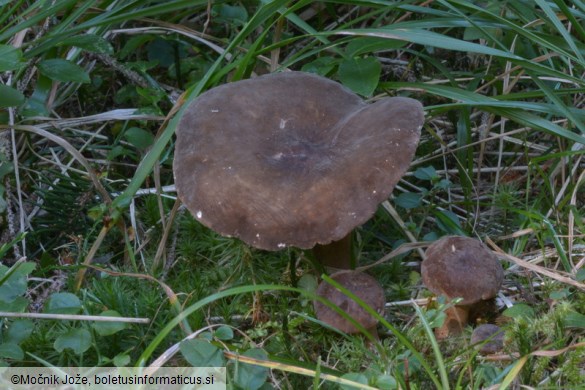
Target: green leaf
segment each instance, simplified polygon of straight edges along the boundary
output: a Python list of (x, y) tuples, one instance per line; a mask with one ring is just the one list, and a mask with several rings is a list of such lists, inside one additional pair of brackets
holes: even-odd
[(389, 375), (385, 374), (380, 374), (376, 379), (376, 385), (379, 389), (384, 390), (390, 390), (398, 388), (397, 382), (395, 378)]
[[(257, 390), (265, 383), (269, 372), (268, 368), (260, 366), (257, 366), (240, 362), (237, 367), (234, 382), (239, 386), (245, 389), (252, 390)], [(256, 359), (263, 360), (267, 360), (268, 357), (265, 351), (261, 349), (250, 349), (241, 355)]]
[(213, 334), (209, 331), (204, 331), (206, 332), (202, 332), (198, 335), (198, 339), (201, 340), (205, 340), (209, 342), (211, 342), (213, 339)]
[[(106, 322), (98, 321), (93, 324), (93, 327), (100, 336), (106, 336), (114, 334), (126, 328), (126, 324), (123, 322)], [(100, 316), (115, 317), (121, 317), (120, 313), (116, 311), (112, 310), (108, 310), (101, 313)]]
[[(13, 302), (16, 298), (26, 293), (27, 282), (25, 277), (16, 275), (12, 275), (8, 280), (0, 286), (0, 301), (7, 303)], [(7, 271), (7, 267), (3, 266), (0, 266), (0, 275)]]
[(5, 160), (3, 156), (0, 153), (0, 180), (4, 179), (5, 176), (12, 173), (14, 171), (14, 167), (12, 163), (9, 161)]
[(49, 114), (47, 107), (47, 102), (51, 94), (53, 84), (52, 80), (40, 74), (36, 81), (33, 92), (29, 97), (21, 110), (21, 114), (25, 117), (44, 116), (48, 116)]
[(427, 319), (428, 323), (431, 328), (437, 328), (443, 325), (446, 318), (446, 314), (442, 311), (441, 311), (434, 309), (429, 309), (425, 314), (425, 318)]
[(79, 329), (72, 329), (61, 335), (55, 340), (54, 345), (54, 349), (58, 352), (62, 352), (66, 349), (71, 349), (75, 354), (80, 354), (86, 351), (90, 348), (91, 344), (91, 336), (90, 332), (85, 329)]
[[(15, 235), (17, 236), (7, 242), (0, 244), (0, 261), (6, 253), (15, 245), (22, 241), (27, 234), (22, 232)], [(0, 279), (0, 285), (6, 282), (6, 281), (11, 275), (16, 270), (14, 264), (9, 271), (3, 275)], [(1, 183), (0, 186), (0, 193), (4, 192), (5, 188)], [(23, 264), (17, 263), (16, 269)], [(3, 164), (8, 165), (10, 164), (7, 164), (0, 160)]]
[(131, 127), (125, 131), (123, 136), (128, 142), (134, 146), (139, 149), (145, 149), (151, 146), (154, 142), (154, 136), (149, 132), (140, 128), (136, 127)]
[[(145, 100), (150, 102), (154, 106), (156, 106), (158, 102), (165, 98), (165, 93), (163, 90), (151, 88), (145, 88), (137, 87), (136, 90), (138, 95), (142, 96)], [(140, 111), (145, 114), (154, 108), (145, 107)], [(156, 111), (150, 111), (151, 113), (156, 114)]]
[(583, 282), (585, 279), (585, 268), (582, 268), (578, 270), (575, 276), (575, 279), (580, 282)]
[(519, 303), (512, 306), (512, 307), (505, 309), (502, 315), (513, 318), (532, 318), (535, 316), (535, 312), (533, 308), (526, 304)]
[(69, 61), (62, 59), (49, 59), (41, 62), (37, 65), (40, 72), (47, 77), (53, 80), (67, 82), (90, 83), (90, 78), (83, 68)]
[(147, 53), (149, 61), (156, 61), (159, 65), (167, 68), (172, 65), (175, 61), (175, 49), (172, 44), (168, 40), (158, 37), (147, 45)]
[(465, 235), (465, 232), (461, 228), (460, 222), (458, 216), (452, 212), (448, 210), (436, 210), (432, 213), (436, 216), (436, 223), (439, 228), (443, 231), (449, 234), (461, 235)]
[(571, 311), (571, 312), (567, 313), (567, 314), (564, 319), (566, 328), (567, 327), (576, 328), (584, 328), (585, 330), (585, 315), (584, 315), (580, 313)]
[(27, 319), (19, 319), (10, 323), (9, 327), (6, 334), (6, 340), (10, 342), (18, 344), (19, 343), (26, 339), (31, 335), (34, 328), (34, 324), (31, 320)]
[(441, 179), (441, 180), (433, 186), (436, 188), (440, 188), (438, 189), (446, 190), (450, 187), (452, 183), (449, 180), (445, 179)]
[(571, 294), (569, 290), (570, 289), (565, 289), (554, 291), (553, 291), (549, 294), (549, 298), (555, 300), (561, 300), (569, 297)]
[[(0, 184), (0, 214), (4, 213), (7, 207), (7, 203), (4, 196), (4, 186)], [(8, 249), (5, 244), (1, 245), (0, 246), (0, 259), (2, 258), (4, 254), (8, 251)]]
[(0, 358), (20, 360), (24, 359), (24, 353), (18, 344), (13, 343), (9, 342), (0, 344)]
[(150, 35), (137, 35), (139, 36), (134, 36), (127, 40), (122, 49), (117, 52), (117, 58), (124, 59), (131, 55), (135, 54), (139, 48), (154, 38)]
[(17, 298), (25, 294), (27, 286), (27, 275), (31, 273), (35, 268), (35, 264), (30, 262), (16, 264), (10, 268), (0, 264), (0, 301), (7, 303), (11, 303)]
[(70, 37), (61, 40), (57, 46), (74, 46), (85, 50), (91, 52), (103, 54), (113, 54), (113, 48), (109, 42), (105, 39), (97, 35), (93, 34), (83, 34), (81, 35), (77, 35)]
[(193, 367), (221, 367), (225, 365), (225, 359), (221, 350), (207, 341), (196, 339), (182, 341), (180, 344), (180, 350), (184, 357)]
[(228, 326), (221, 326), (215, 331), (214, 336), (218, 339), (224, 341), (230, 340), (233, 339), (234, 335), (232, 328)]
[[(346, 373), (348, 374), (344, 374), (341, 378), (353, 381), (358, 383), (361, 384), (367, 385), (368, 383), (367, 377), (365, 375), (358, 373)], [(340, 384), (340, 388), (344, 390), (350, 390), (359, 389), (359, 387), (344, 384)]]
[(414, 176), (419, 179), (423, 180), (427, 180), (430, 181), (438, 177), (436, 170), (433, 166), (426, 166), (428, 167), (423, 167), (419, 168), (414, 172)]
[(423, 195), (419, 193), (414, 193), (409, 192), (403, 193), (396, 197), (395, 202), (396, 205), (401, 207), (405, 209), (412, 209), (418, 207), (422, 205), (422, 201)]
[(371, 96), (376, 88), (378, 84), (381, 71), (381, 66), (378, 60), (373, 57), (369, 57), (365, 58), (356, 58), (345, 60), (340, 64), (338, 72), (339, 78), (342, 83), (356, 93), (365, 96)]
[(10, 45), (0, 44), (0, 72), (3, 72), (18, 69), (23, 63), (21, 50)]
[(25, 96), (19, 91), (15, 89), (5, 85), (0, 84), (0, 108), (3, 108), (17, 106), (21, 104), (25, 101)]
[(237, 5), (233, 6), (225, 4), (221, 4), (213, 7), (213, 12), (217, 14), (219, 21), (232, 24), (239, 26), (243, 25), (247, 22), (248, 18), (248, 14), (245, 7)]
[(317, 278), (313, 275), (306, 273), (298, 280), (298, 288), (311, 292), (311, 293), (316, 291), (318, 286), (318, 282)]
[(126, 367), (130, 363), (131, 359), (129, 355), (122, 353), (123, 354), (119, 354), (114, 357), (113, 362), (116, 367)]
[(18, 312), (20, 313), (25, 312), (29, 304), (29, 301), (25, 298), (20, 296), (15, 299), (15, 300), (11, 302), (7, 302), (0, 300), (0, 311), (13, 312)]
[[(107, 159), (111, 161), (120, 156), (134, 156), (136, 153), (129, 149), (125, 148), (124, 147), (120, 145), (116, 145), (110, 149), (107, 155)], [(101, 217), (102, 214), (98, 215)]]
[(82, 307), (79, 298), (75, 295), (71, 293), (55, 293), (50, 296), (47, 306), (45, 308), (45, 312), (49, 313), (62, 314), (78, 314)]

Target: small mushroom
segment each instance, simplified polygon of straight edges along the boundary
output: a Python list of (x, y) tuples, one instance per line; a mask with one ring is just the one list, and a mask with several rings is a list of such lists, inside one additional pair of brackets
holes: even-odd
[[(373, 277), (362, 272), (344, 270), (332, 274), (331, 278), (360, 298), (377, 312), (382, 313), (384, 308), (385, 298), (383, 289)], [(326, 298), (348, 314), (350, 317), (354, 319), (376, 338), (377, 336), (376, 326), (379, 321), (370, 314), (356, 302), (330, 284), (322, 280), (317, 289), (317, 294), (322, 297)], [(329, 307), (319, 301), (315, 301), (314, 306), (317, 318), (329, 325), (346, 333), (359, 333), (359, 330), (349, 321)]]
[(482, 324), (473, 331), (471, 338), (471, 344), (478, 348), (481, 354), (494, 354), (503, 350), (504, 342), (504, 332), (499, 326), (491, 324)]
[[(198, 221), (225, 236), (234, 236), (257, 248), (268, 250), (280, 250), (290, 246), (307, 249), (346, 239), (353, 228), (367, 221), (374, 213), (379, 203), (387, 199), (397, 182), (408, 168), (417, 146), (424, 117), (421, 103), (413, 99), (401, 97), (384, 98), (368, 105), (359, 97), (338, 83), (316, 75), (299, 72), (282, 72), (222, 85), (203, 93), (185, 111), (178, 127), (173, 170), (178, 196)], [(337, 253), (348, 245), (342, 244), (334, 255), (325, 255), (337, 268), (349, 268), (350, 253)]]
[(442, 295), (451, 300), (455, 298), (462, 298), (461, 302), (446, 310), (447, 317), (442, 327), (436, 330), (436, 338), (444, 338), (450, 335), (456, 335), (460, 333), (468, 321), (468, 317), (471, 306), (485, 300), (495, 297), (501, 286), (503, 279), (503, 269), (496, 256), (479, 241), (471, 238), (455, 236), (447, 236), (436, 241), (427, 248), (421, 267), (422, 279), (427, 288), (437, 295)]

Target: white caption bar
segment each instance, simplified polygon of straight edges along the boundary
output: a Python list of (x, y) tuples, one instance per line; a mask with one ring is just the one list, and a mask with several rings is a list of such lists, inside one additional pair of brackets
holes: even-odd
[(169, 389), (226, 390), (226, 367), (153, 367), (149, 368), (103, 367), (96, 368), (86, 367), (55, 367), (51, 368), (37, 367), (0, 367), (0, 389), (13, 389), (17, 390), (26, 389), (37, 390), (44, 389), (117, 389), (122, 390), (139, 389), (144, 390)]

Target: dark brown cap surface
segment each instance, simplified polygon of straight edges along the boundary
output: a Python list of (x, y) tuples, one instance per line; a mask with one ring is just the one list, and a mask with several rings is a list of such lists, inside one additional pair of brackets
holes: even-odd
[(427, 288), (437, 295), (443, 295), (451, 299), (459, 297), (464, 299), (460, 305), (467, 305), (495, 297), (501, 286), (503, 279), (503, 269), (496, 256), (490, 251), (478, 240), (470, 238), (457, 236), (448, 236), (440, 239), (429, 246), (426, 251), (426, 259), (422, 262), (421, 269), (422, 279)]
[(504, 331), (499, 326), (491, 324), (483, 324), (474, 329), (471, 338), (471, 344), (477, 346), (482, 354), (493, 354), (502, 351), (504, 347)]
[[(385, 301), (384, 292), (382, 288), (374, 278), (369, 275), (362, 272), (352, 271), (341, 271), (331, 275), (331, 278), (360, 298), (380, 314), (383, 310)], [(378, 321), (353, 300), (325, 281), (322, 281), (317, 288), (317, 294), (329, 300), (367, 329), (375, 327)], [(336, 328), (346, 333), (356, 333), (360, 331), (350, 322), (330, 308), (318, 301), (314, 301), (314, 305), (317, 318), (331, 326)]]
[(325, 244), (342, 238), (355, 227), (368, 220), (381, 202), (387, 198), (400, 178), (408, 168), (417, 146), (424, 117), (421, 103), (410, 98), (385, 98), (373, 104), (366, 104), (359, 97), (337, 83), (315, 75), (298, 72), (284, 72), (218, 86), (201, 95), (187, 108), (178, 126), (174, 165), (175, 182), (179, 197), (197, 219), (220, 234), (237, 237), (251, 245), (262, 249), (277, 250), (289, 246), (311, 248), (317, 243)]

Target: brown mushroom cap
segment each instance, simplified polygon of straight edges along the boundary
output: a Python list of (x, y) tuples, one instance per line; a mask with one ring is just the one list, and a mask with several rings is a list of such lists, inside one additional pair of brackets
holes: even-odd
[(504, 344), (504, 331), (499, 326), (491, 324), (482, 324), (473, 331), (471, 338), (471, 345), (477, 345), (477, 347), (482, 354), (493, 354), (503, 350)]
[(268, 250), (278, 250), (288, 246), (310, 249), (317, 243), (324, 244), (341, 239), (355, 227), (367, 221), (374, 213), (378, 204), (387, 198), (400, 178), (407, 169), (415, 152), (424, 118), (421, 103), (409, 98), (384, 98), (370, 105), (339, 84), (323, 77), (301, 72), (283, 72), (226, 84), (210, 90), (198, 97), (186, 110), (178, 126), (174, 165), (175, 182), (179, 197), (194, 216), (204, 224), (222, 235), (235, 236), (255, 247)]
[(478, 240), (470, 238), (457, 236), (448, 236), (440, 239), (429, 246), (426, 251), (426, 259), (422, 262), (421, 269), (422, 279), (427, 288), (437, 295), (444, 295), (451, 299), (459, 297), (464, 299), (458, 304), (469, 305), (477, 302), (495, 297), (501, 286), (503, 279), (503, 269), (496, 256), (490, 251)]
[[(331, 275), (331, 278), (360, 298), (380, 314), (383, 311), (385, 302), (384, 291), (377, 281), (369, 275), (362, 272), (354, 271), (341, 271)], [(365, 328), (368, 329), (375, 327), (379, 321), (362, 308), (359, 304), (325, 281), (321, 281), (316, 291), (319, 296), (326, 298), (348, 314)], [(318, 301), (314, 301), (314, 306), (317, 318), (331, 326), (336, 328), (346, 333), (358, 333), (359, 331), (355, 326), (332, 309)]]

